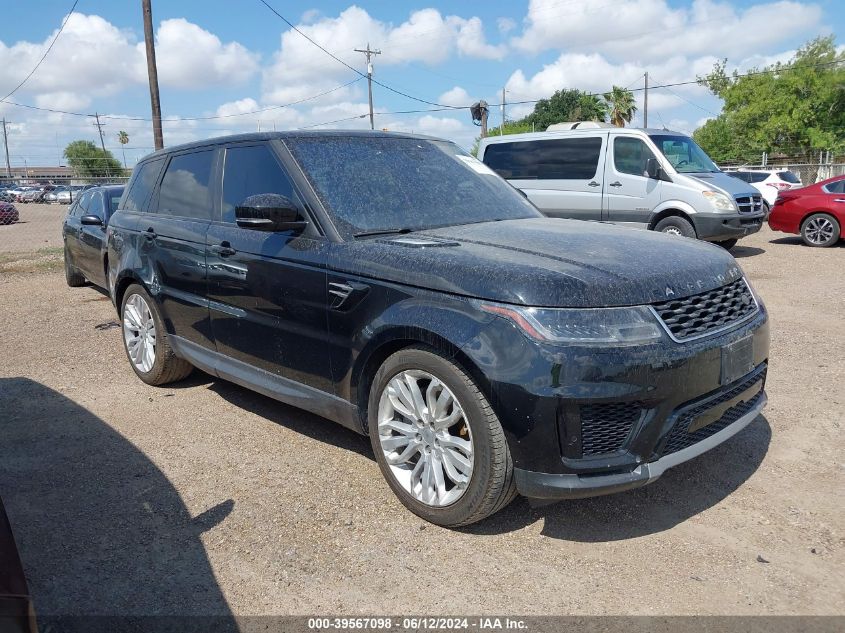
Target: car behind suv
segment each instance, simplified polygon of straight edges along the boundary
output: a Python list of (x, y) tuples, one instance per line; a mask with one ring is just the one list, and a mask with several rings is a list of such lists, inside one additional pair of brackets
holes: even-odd
[(244, 135), (194, 143), (155, 153), (141, 160), (108, 227), (109, 286), (122, 323), (123, 340), (131, 366), (142, 380), (153, 386), (184, 378), (194, 366), (282, 401), (327, 417), (369, 437), (383, 475), (403, 504), (427, 520), (449, 527), (473, 523), (505, 506), (518, 492), (534, 498), (561, 499), (615, 492), (652, 482), (667, 469), (719, 444), (751, 422), (764, 407), (769, 342), (766, 310), (729, 253), (709, 244), (593, 223), (548, 219), (500, 177), (450, 142), (414, 135), (361, 132), (288, 132)]

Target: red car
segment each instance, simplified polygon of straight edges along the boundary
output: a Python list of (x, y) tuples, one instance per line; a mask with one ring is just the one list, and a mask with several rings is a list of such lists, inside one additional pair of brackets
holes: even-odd
[(768, 221), (773, 230), (796, 234), (800, 234), (806, 245), (817, 247), (828, 247), (836, 244), (842, 236), (841, 229), (845, 220), (845, 176), (837, 176), (806, 187), (782, 191), (778, 195)]
[(0, 225), (5, 224), (12, 224), (19, 221), (19, 215), (17, 210), (14, 205), (6, 202), (0, 201)]

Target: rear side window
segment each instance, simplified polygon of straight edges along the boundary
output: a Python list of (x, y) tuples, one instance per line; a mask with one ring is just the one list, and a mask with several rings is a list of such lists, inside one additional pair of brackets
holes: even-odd
[(214, 149), (177, 155), (172, 158), (162, 180), (158, 201), (158, 209), (160, 213), (194, 219), (211, 219), (211, 205), (210, 186)]
[(122, 208), (131, 211), (144, 211), (146, 205), (161, 169), (164, 158), (159, 158), (145, 163), (140, 166), (130, 187), (122, 201)]
[(742, 180), (746, 182), (750, 182), (750, 177), (748, 173), (742, 172), (731, 172), (730, 175), (738, 179)]
[(492, 144), (488, 146), (483, 157), (486, 164), (501, 176), (507, 179), (578, 180), (595, 178), (603, 139), (598, 137), (557, 139)]
[(753, 172), (749, 173), (750, 179), (747, 181), (752, 184), (762, 182), (769, 178), (769, 174), (764, 172)]
[(646, 171), (646, 164), (648, 159), (656, 158), (653, 153), (643, 141), (637, 138), (631, 137), (616, 137), (614, 140), (614, 165), (617, 172), (627, 174), (642, 176), (647, 176)]
[(800, 180), (795, 174), (790, 171), (777, 172), (777, 176), (782, 180), (789, 183), (796, 184), (800, 184)]
[(223, 221), (235, 223), (235, 207), (239, 205), (247, 198), (254, 195), (270, 193), (283, 195), (303, 206), (293, 191), (291, 180), (266, 145), (231, 147), (226, 150), (223, 185)]
[(823, 188), (829, 193), (840, 194), (845, 193), (845, 180), (838, 180), (830, 183)]

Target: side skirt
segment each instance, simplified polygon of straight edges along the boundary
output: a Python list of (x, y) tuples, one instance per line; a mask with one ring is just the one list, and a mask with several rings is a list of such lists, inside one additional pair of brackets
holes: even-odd
[(338, 423), (360, 434), (365, 434), (361, 424), (358, 407), (339, 397), (252, 366), (246, 363), (226, 356), (180, 337), (168, 334), (169, 342), (175, 354), (208, 373), (237, 384), (287, 404), (321, 416)]

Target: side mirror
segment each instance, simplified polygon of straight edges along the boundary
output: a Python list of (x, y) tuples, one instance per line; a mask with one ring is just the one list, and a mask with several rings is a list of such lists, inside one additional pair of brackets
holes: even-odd
[(237, 225), (242, 228), (272, 232), (293, 231), (301, 231), (307, 224), (298, 206), (291, 199), (279, 194), (258, 194), (247, 198), (239, 205), (235, 207), (235, 216)]
[(95, 215), (83, 215), (80, 219), (81, 225), (94, 226), (103, 226), (103, 220), (99, 217)]
[(664, 176), (664, 172), (659, 162), (656, 158), (649, 158), (646, 162), (646, 173), (649, 178), (653, 179), (662, 180)]

